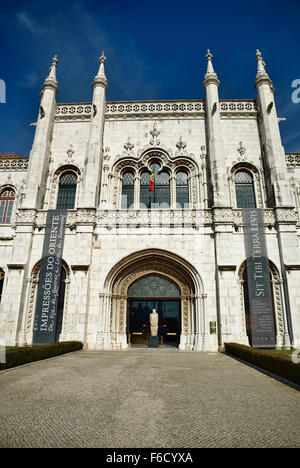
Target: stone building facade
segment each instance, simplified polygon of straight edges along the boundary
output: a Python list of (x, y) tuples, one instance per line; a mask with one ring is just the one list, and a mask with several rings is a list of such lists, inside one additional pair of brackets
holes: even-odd
[[(285, 154), (281, 140), (272, 84), (259, 51), (257, 51), (256, 99), (220, 100), (218, 93), (219, 81), (212, 64), (212, 54), (207, 51), (207, 69), (203, 84), (206, 96), (204, 100), (106, 102), (107, 84), (104, 53), (100, 58), (99, 70), (93, 82), (93, 102), (57, 104), (56, 56), (42, 88), (41, 101), (30, 159), (14, 155), (0, 155), (0, 278), (1, 283), (0, 338), (8, 345), (32, 345), (36, 300), (47, 213), (48, 209), (67, 208), (67, 216), (61, 278), (57, 340), (81, 340), (88, 349), (125, 349), (132, 345), (145, 343), (148, 328), (147, 315), (154, 306), (160, 311), (161, 345), (176, 345), (182, 350), (215, 351), (228, 341), (248, 344), (251, 334), (248, 318), (246, 263), (242, 207), (263, 209), (273, 300), (277, 347), (300, 347), (300, 198), (300, 153)], [(149, 202), (149, 176), (155, 170), (155, 192)]]

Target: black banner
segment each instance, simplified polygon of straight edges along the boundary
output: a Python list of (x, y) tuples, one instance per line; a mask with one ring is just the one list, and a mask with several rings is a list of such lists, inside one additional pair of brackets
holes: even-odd
[(33, 344), (43, 344), (54, 343), (56, 340), (56, 327), (57, 311), (61, 270), (66, 218), (66, 210), (48, 210), (43, 248), (41, 267), (38, 286), (34, 326)]
[(247, 264), (248, 291), (249, 295), (250, 311), (251, 338), (253, 347), (274, 348), (276, 343), (273, 306), (271, 285), (270, 281), (269, 262), (267, 252), (263, 214), (262, 209), (243, 209), (244, 235)]

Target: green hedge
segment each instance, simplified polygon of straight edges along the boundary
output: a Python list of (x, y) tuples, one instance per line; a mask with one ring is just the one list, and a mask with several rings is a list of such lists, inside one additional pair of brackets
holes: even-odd
[(224, 343), (226, 352), (230, 355), (235, 356), (243, 360), (253, 364), (261, 368), (281, 377), (299, 385), (300, 385), (300, 362), (298, 365), (292, 361), (292, 356), (287, 354), (282, 353), (282, 354), (274, 350), (267, 350), (259, 349), (235, 343)]
[(0, 370), (2, 370), (37, 361), (49, 358), (71, 352), (83, 349), (83, 345), (81, 342), (71, 341), (69, 342), (62, 342), (50, 344), (16, 348), (8, 349), (6, 351), (6, 363), (0, 363)]

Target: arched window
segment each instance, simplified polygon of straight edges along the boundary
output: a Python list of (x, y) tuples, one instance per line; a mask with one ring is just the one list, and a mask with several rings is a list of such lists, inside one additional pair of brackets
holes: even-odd
[(175, 282), (168, 278), (164, 276), (157, 274), (152, 274), (143, 277), (135, 281), (128, 289), (128, 297), (180, 297), (181, 293), (179, 288)]
[(163, 171), (159, 172), (160, 166), (157, 162), (150, 165), (151, 172), (154, 170), (155, 175), (153, 192), (150, 195), (149, 188), (150, 172), (144, 172), (141, 174), (140, 191), (140, 203), (149, 208), (154, 204), (158, 205), (157, 208), (162, 206), (168, 208), (170, 207), (170, 177), (168, 171)]
[(180, 207), (184, 208), (185, 204), (189, 204), (189, 193), (188, 180), (188, 176), (186, 172), (180, 171), (176, 173), (176, 204), (177, 208), (181, 208)]
[(1, 268), (0, 271), (0, 304), (1, 302), (2, 294), (4, 282), (4, 279), (5, 275), (3, 270)]
[(14, 202), (15, 198), (15, 193), (13, 190), (9, 189), (5, 189), (1, 192), (0, 197), (0, 223), (10, 223), (11, 221), (11, 216)]
[(162, 205), (167, 208), (170, 208), (170, 177), (168, 172), (164, 171), (163, 171), (156, 175), (156, 182), (155, 180), (153, 195), (154, 193), (153, 199), (153, 203), (157, 203), (160, 205)]
[(235, 173), (234, 179), (235, 177), (235, 186), (236, 192), (237, 208), (256, 208), (255, 192), (254, 187), (254, 183), (252, 174), (245, 170), (240, 170)]
[(66, 172), (61, 175), (59, 185), (57, 201), (57, 209), (73, 209), (75, 206), (76, 189), (77, 181), (77, 175), (73, 172)]
[(141, 174), (140, 185), (140, 202), (141, 208), (146, 208), (144, 207), (150, 208), (151, 206), (151, 198), (149, 192), (149, 187), (150, 173), (148, 172), (144, 172)]
[(124, 209), (131, 207), (133, 207), (134, 199), (134, 177), (133, 173), (129, 172), (125, 172), (123, 175), (122, 180), (122, 193), (121, 208)]

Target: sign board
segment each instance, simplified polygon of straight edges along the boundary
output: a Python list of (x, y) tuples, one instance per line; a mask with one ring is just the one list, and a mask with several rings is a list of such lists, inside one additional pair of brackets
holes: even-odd
[(43, 247), (42, 259), (37, 294), (35, 316), (33, 338), (33, 344), (43, 344), (54, 343), (56, 340), (56, 325), (60, 280), (64, 239), (66, 219), (66, 210), (48, 210), (47, 217), (45, 235)]

